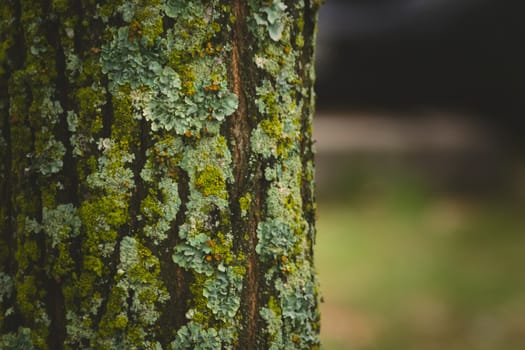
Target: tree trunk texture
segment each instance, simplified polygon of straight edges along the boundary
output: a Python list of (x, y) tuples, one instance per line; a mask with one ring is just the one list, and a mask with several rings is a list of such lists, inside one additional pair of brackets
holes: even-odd
[(313, 160), (311, 128), (314, 100), (313, 52), (318, 2), (314, 0), (290, 1), (221, 0), (211, 1), (154, 0), (2, 0), (0, 6), (0, 197), (0, 349), (317, 349), (319, 345), (318, 287), (313, 264), (314, 223)]

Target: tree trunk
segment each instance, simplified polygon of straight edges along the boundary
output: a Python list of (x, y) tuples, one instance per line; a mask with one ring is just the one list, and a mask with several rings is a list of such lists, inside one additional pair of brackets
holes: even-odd
[(0, 197), (0, 349), (316, 349), (319, 345), (318, 289), (313, 264), (314, 223), (313, 168), (311, 125), (313, 110), (313, 50), (318, 0), (291, 1), (75, 0), (2, 0), (0, 7)]

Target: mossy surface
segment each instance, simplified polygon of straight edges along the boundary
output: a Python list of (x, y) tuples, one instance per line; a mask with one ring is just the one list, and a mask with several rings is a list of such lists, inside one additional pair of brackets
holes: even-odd
[(248, 22), (256, 41), (256, 51), (253, 61), (263, 77), (256, 89), (256, 106), (259, 113), (258, 123), (252, 132), (251, 142), (253, 154), (265, 164), (264, 177), (268, 183), (264, 206), (265, 218), (258, 223), (256, 251), (263, 264), (265, 283), (264, 287), (270, 290), (267, 304), (258, 311), (267, 326), (268, 345), (271, 349), (294, 348), (314, 348), (319, 346), (318, 331), (319, 321), (315, 274), (311, 263), (314, 232), (312, 209), (313, 198), (311, 170), (312, 154), (311, 144), (312, 90), (311, 58), (313, 41), (305, 42), (305, 22), (316, 23), (308, 6), (318, 6), (314, 3), (274, 1), (267, 5), (252, 1), (248, 4), (255, 13), (252, 22)]
[(277, 349), (310, 349), (318, 347), (317, 290), (311, 252), (314, 238), (313, 163), (311, 147), (311, 121), (313, 106), (312, 61), (316, 4), (306, 1), (252, 1), (112, 0), (103, 2), (64, 0), (45, 1), (7, 0), (0, 3), (0, 197), (0, 349), (226, 349), (266, 348)]

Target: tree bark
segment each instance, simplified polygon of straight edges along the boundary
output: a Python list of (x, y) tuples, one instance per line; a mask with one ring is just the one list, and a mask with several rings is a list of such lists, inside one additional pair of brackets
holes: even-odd
[(315, 214), (311, 125), (314, 105), (313, 53), (318, 1), (282, 1), (86, 0), (3, 0), (0, 6), (0, 217), (0, 349), (315, 349), (319, 347), (318, 287), (313, 264)]

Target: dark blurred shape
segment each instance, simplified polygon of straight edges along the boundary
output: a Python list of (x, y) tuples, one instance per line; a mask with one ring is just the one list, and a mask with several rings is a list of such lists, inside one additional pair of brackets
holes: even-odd
[(525, 127), (525, 80), (524, 1), (510, 0), (357, 0), (346, 1), (328, 0), (321, 9), (319, 27), (317, 61), (317, 88), (319, 109), (363, 109), (404, 110), (430, 106), (476, 114), (485, 118), (504, 133), (514, 137), (515, 143), (524, 144), (521, 140)]

